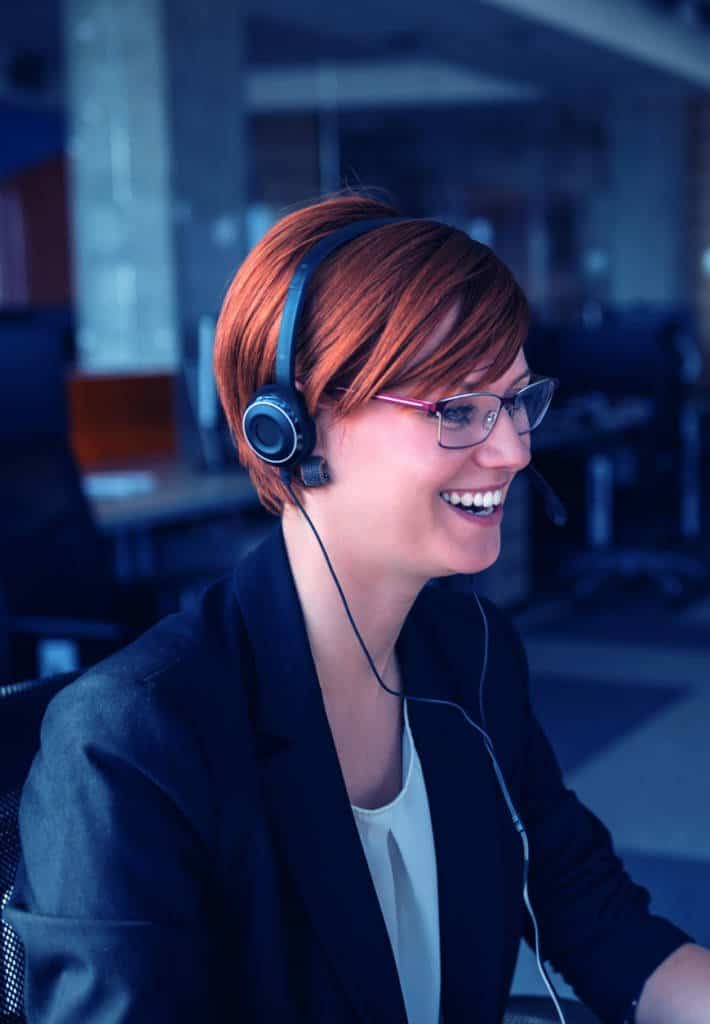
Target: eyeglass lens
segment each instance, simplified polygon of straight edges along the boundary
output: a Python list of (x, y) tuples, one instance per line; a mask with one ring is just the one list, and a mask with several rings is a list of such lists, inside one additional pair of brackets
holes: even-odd
[[(496, 422), (501, 410), (501, 401), (493, 395), (478, 395), (474, 397), (463, 397), (442, 402), (440, 406), (441, 426), (440, 444), (444, 447), (456, 448), (474, 445), (486, 439)], [(516, 396), (515, 400), (507, 406), (518, 434), (527, 434), (539, 425), (548, 409), (554, 392), (554, 382), (547, 380), (530, 384)]]

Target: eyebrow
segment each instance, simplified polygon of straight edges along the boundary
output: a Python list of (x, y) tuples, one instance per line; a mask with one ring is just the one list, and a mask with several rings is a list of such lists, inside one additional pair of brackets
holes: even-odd
[[(532, 371), (530, 367), (528, 367), (512, 381), (510, 387), (512, 387), (517, 384), (521, 381), (528, 377), (532, 376)], [(476, 382), (472, 382), (467, 379), (463, 381), (463, 386), (476, 386)], [(487, 367), (482, 368), (487, 370)]]

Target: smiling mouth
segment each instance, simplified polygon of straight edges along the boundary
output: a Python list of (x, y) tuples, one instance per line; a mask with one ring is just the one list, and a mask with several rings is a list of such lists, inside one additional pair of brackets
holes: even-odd
[(468, 512), (469, 515), (484, 519), (498, 511), (504, 501), (503, 489), (498, 487), (493, 490), (444, 490), (440, 496), (442, 501), (461, 512)]

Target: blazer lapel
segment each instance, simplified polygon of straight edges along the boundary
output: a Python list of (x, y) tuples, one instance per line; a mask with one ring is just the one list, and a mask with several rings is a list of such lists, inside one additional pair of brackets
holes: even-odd
[[(501, 861), (499, 795), (493, 769), (481, 737), (454, 708), (410, 701), (409, 714), (413, 737), (421, 761), (429, 803), (436, 850), (441, 954), (442, 1012), (445, 1024), (461, 1021), (493, 1022), (499, 1020), (504, 952), (504, 899)], [(482, 657), (482, 637), (457, 635), (443, 620), (430, 612), (431, 605), (422, 594), (404, 625), (398, 646), (407, 695), (462, 701), (461, 687), (456, 681), (465, 681), (466, 691), (472, 694)], [(465, 710), (478, 722), (469, 699)]]
[(280, 527), (241, 564), (235, 576), (235, 586), (255, 658), (256, 678), (252, 695), (256, 726), (262, 740), (264, 788), (273, 826), (290, 872), (309, 913), (325, 954), (329, 956), (351, 1003), (362, 1018), (406, 1024), (406, 1015), (393, 954), (353, 817), (328, 722)]

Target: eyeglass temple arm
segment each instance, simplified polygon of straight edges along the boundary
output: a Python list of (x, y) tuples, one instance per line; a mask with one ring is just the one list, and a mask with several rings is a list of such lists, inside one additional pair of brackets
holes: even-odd
[(438, 403), (421, 400), (401, 398), (384, 394), (376, 394), (373, 398), (394, 404), (402, 405), (423, 410), (430, 414), (436, 413), (436, 408)]
[[(415, 408), (421, 409), (431, 414), (436, 413), (436, 407), (438, 403), (421, 400), (401, 398), (384, 394), (377, 394), (371, 397), (392, 404), (403, 405)], [(349, 392), (349, 388), (338, 386), (333, 390), (344, 392)]]

